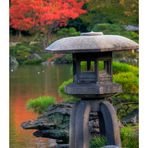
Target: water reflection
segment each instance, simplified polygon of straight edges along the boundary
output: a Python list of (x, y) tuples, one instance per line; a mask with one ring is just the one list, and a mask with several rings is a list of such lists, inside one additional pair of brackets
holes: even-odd
[(37, 115), (27, 111), (25, 105), (28, 99), (38, 97), (43, 95), (47, 95), (54, 96), (57, 100), (58, 101), (62, 101), (57, 92), (57, 90), (60, 84), (71, 77), (70, 66), (71, 65), (51, 65), (47, 67), (39, 66), (22, 66), (17, 69), (17, 70), (10, 73), (10, 147), (13, 148), (44, 148), (48, 147), (48, 139), (42, 138), (35, 138), (32, 134), (33, 131), (28, 130), (23, 130), (20, 126), (21, 123), (29, 119), (34, 119), (38, 116)]

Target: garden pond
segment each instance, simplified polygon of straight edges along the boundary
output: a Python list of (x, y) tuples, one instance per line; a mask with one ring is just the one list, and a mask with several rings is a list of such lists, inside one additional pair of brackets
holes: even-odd
[(57, 102), (61, 102), (62, 100), (58, 94), (58, 88), (64, 81), (69, 79), (72, 75), (70, 65), (54, 65), (44, 66), (40, 65), (40, 66), (36, 65), (28, 66), (19, 66), (15, 71), (11, 70), (10, 75), (10, 147), (13, 148), (43, 148), (47, 148), (49, 144), (49, 139), (43, 138), (39, 138), (32, 136), (33, 130), (23, 130), (21, 127), (21, 123), (28, 120), (32, 119), (36, 119), (38, 115), (34, 113), (27, 111), (26, 106), (27, 101), (32, 98), (32, 99), (41, 96), (51, 96), (55, 97)]

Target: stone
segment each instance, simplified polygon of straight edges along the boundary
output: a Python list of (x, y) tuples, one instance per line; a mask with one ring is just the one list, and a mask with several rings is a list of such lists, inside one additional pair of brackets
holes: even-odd
[(22, 43), (20, 42), (10, 42), (10, 46), (17, 46), (15, 45)]
[(45, 66), (49, 66), (47, 65), (52, 64), (48, 61), (44, 61), (46, 62), (42, 62), (41, 65)]
[(30, 59), (37, 60), (41, 60), (42, 59), (41, 56), (40, 56), (36, 53), (32, 54), (29, 58)]
[(125, 25), (124, 28), (128, 31), (139, 31), (139, 27), (138, 26), (130, 25)]
[[(22, 123), (21, 126), (24, 129), (34, 129), (38, 130), (34, 132), (33, 135), (37, 137), (42, 137), (56, 139), (61, 140), (64, 142), (62, 143), (67, 143), (69, 140), (69, 123), (71, 111), (72, 108), (74, 103), (59, 103), (61, 104), (52, 105), (48, 108), (48, 112), (45, 113), (39, 117), (35, 120), (30, 120)], [(98, 128), (99, 128), (96, 120), (97, 118), (97, 114), (93, 113), (91, 113), (89, 127), (91, 134), (95, 134), (99, 132)], [(94, 119), (94, 123), (93, 121)]]
[(39, 117), (35, 120), (34, 121), (30, 120), (21, 124), (22, 128), (27, 129), (36, 129), (38, 130), (33, 133), (35, 137), (42, 137), (56, 139), (61, 140), (64, 142), (62, 143), (67, 143), (69, 139), (69, 118), (73, 104), (74, 103), (62, 103), (60, 104), (52, 105), (48, 108), (48, 112), (45, 113)]
[(129, 124), (136, 125), (139, 121), (139, 109), (136, 109), (134, 110), (128, 114), (127, 115), (127, 116), (122, 119), (122, 124), (125, 125), (131, 123)]
[(35, 63), (41, 63), (42, 62), (42, 58), (39, 54), (35, 53), (32, 54), (27, 57), (25, 58), (27, 58), (25, 62), (30, 63), (28, 64), (32, 63), (30, 64)]
[(14, 56), (10, 56), (10, 68), (12, 73), (16, 68), (17, 68), (19, 64), (15, 57)]
[(92, 35), (69, 37), (63, 38), (56, 41), (49, 45), (46, 49), (46, 51), (48, 51), (58, 53), (67, 53), (84, 52), (98, 52), (115, 51), (130, 50), (134, 49), (138, 49), (138, 44), (135, 42), (129, 39), (122, 36), (116, 35), (94, 35), (94, 33), (92, 33)]
[[(48, 111), (43, 114), (40, 116), (35, 120), (30, 120), (22, 123), (21, 126), (24, 129), (34, 129), (38, 130), (34, 132), (33, 135), (37, 137), (41, 137), (48, 138), (56, 139), (59, 143), (68, 143), (69, 139), (69, 122), (70, 118), (71, 110), (74, 104), (75, 103), (60, 103), (58, 104), (57, 104), (49, 106)], [(98, 135), (99, 133), (99, 126), (98, 115), (96, 112), (92, 112), (90, 113), (89, 124), (89, 130), (92, 136)], [(121, 122), (123, 125), (130, 123), (134, 124), (138, 123), (138, 119), (137, 114), (138, 116), (138, 110), (134, 110), (124, 118), (123, 119)], [(136, 120), (133, 119), (137, 118), (136, 119)], [(103, 147), (106, 148), (108, 147)], [(116, 148), (118, 147), (113, 147)]]
[(138, 58), (127, 58), (123, 57), (123, 58), (116, 60), (123, 63), (130, 63), (136, 65), (138, 65)]

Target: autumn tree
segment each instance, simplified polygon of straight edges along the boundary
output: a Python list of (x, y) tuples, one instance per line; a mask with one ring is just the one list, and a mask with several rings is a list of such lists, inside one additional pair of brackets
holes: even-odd
[(22, 31), (41, 32), (43, 33), (45, 38), (44, 39), (45, 47), (48, 42), (48, 37), (51, 35), (53, 28), (57, 28), (57, 27), (66, 25), (68, 20), (70, 19), (74, 19), (78, 17), (82, 14), (86, 13), (86, 10), (83, 10), (82, 8), (86, 0), (38, 0), (11, 0), (10, 13), (10, 24), (12, 28)]

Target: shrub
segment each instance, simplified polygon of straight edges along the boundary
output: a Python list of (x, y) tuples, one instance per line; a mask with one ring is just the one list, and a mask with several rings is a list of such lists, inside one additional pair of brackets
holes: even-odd
[(68, 64), (72, 63), (72, 55), (70, 54), (65, 54), (65, 55), (59, 58), (56, 58), (54, 61), (55, 64)]
[(31, 52), (31, 49), (28, 44), (24, 43), (19, 44), (21, 43), (18, 44), (15, 46), (10, 47), (10, 55), (15, 56), (13, 57), (17, 57), (16, 58), (19, 62), (20, 64), (24, 63), (22, 62), (27, 59), (27, 57), (31, 55), (30, 50)]
[(104, 33), (105, 34), (110, 34), (118, 32), (119, 35), (119, 31), (120, 32), (124, 30), (123, 26), (116, 24), (103, 23), (101, 24), (96, 24), (92, 29), (92, 30), (98, 32), (96, 31), (100, 31)]
[[(39, 43), (30, 44), (25, 42), (26, 43), (20, 43), (15, 46), (10, 47), (10, 55), (14, 56), (20, 64), (40, 64), (42, 62), (47, 60), (47, 59), (52, 57), (54, 55), (50, 53), (47, 53), (43, 52), (42, 48), (43, 50), (43, 48), (41, 44)], [(35, 59), (29, 58), (35, 53), (36, 53), (40, 55), (41, 59)]]
[(16, 47), (14, 46), (10, 46), (10, 54), (11, 56), (15, 56), (17, 53)]
[(31, 49), (28, 43), (20, 43), (15, 46), (17, 50), (21, 50), (30, 51)]
[(71, 28), (63, 28), (58, 31), (57, 30), (57, 35), (61, 37), (65, 37), (68, 36), (66, 37), (71, 36), (79, 36), (80, 34), (81, 33), (77, 31), (74, 27), (69, 27)]
[(136, 76), (138, 76), (138, 71), (139, 71), (138, 67), (134, 66), (124, 63), (117, 62), (113, 62), (113, 73), (115, 74), (123, 72), (131, 72)]
[(125, 30), (123, 25), (115, 24), (106, 23), (102, 23), (100, 24), (96, 24), (91, 30), (98, 32), (103, 32), (105, 34), (119, 35), (124, 36), (133, 40), (137, 42), (138, 42), (139, 37), (138, 33), (137, 33), (133, 31), (129, 31)]
[(138, 67), (134, 66), (124, 63), (117, 62), (113, 62), (113, 81), (122, 85), (123, 91), (124, 92), (120, 94), (116, 97), (124, 99), (131, 101), (137, 101), (138, 99), (138, 86), (139, 88), (138, 80), (139, 82), (138, 75), (138, 69), (139, 71)]
[(133, 31), (127, 31), (123, 33), (123, 36), (127, 37), (137, 42), (138, 42), (139, 38), (139, 37), (138, 33), (137, 33)]
[(128, 127), (121, 128), (121, 135), (122, 147), (133, 148), (138, 148), (139, 147), (138, 144), (139, 146), (138, 135), (138, 127), (134, 127), (126, 126)]
[(123, 89), (123, 92), (128, 93), (134, 94), (138, 94), (138, 77), (135, 76), (134, 73), (130, 72), (124, 72), (120, 73), (113, 75), (113, 81), (122, 85)]
[(55, 98), (48, 96), (40, 96), (42, 97), (38, 97), (34, 99), (30, 99), (27, 103), (27, 109), (39, 114), (43, 113), (43, 112), (47, 111), (49, 105), (51, 105), (55, 103)]
[[(112, 97), (116, 103), (117, 100), (115, 99), (118, 99), (123, 100), (121, 102), (125, 100), (128, 101), (135, 103), (138, 103), (138, 96), (139, 98), (138, 94), (134, 93), (136, 94), (132, 94), (124, 92), (119, 94), (118, 94)], [(123, 87), (122, 86), (122, 88), (123, 88)]]
[[(138, 138), (138, 127), (133, 127), (127, 126), (129, 127), (125, 127), (121, 128), (121, 137), (122, 147), (131, 148), (138, 148), (139, 143)], [(102, 137), (95, 137), (91, 139), (90, 144), (90, 148), (97, 148), (105, 146), (107, 143), (107, 141), (105, 137), (101, 136)]]
[(43, 61), (45, 61), (52, 57), (54, 55), (51, 53), (41, 53), (40, 56), (42, 57)]
[(90, 142), (90, 148), (97, 148), (105, 146), (107, 143), (107, 141), (105, 137), (101, 136), (99, 137), (93, 137)]
[(17, 51), (17, 55), (15, 56), (19, 63), (21, 64), (25, 63), (23, 62), (26, 61), (29, 56), (31, 56), (30, 52), (22, 50), (23, 51)]
[(31, 48), (31, 53), (39, 53), (43, 51), (43, 45), (39, 42), (40, 43), (30, 44), (29, 43), (29, 47)]
[(25, 64), (30, 65), (39, 64), (44, 61), (41, 59), (27, 59), (22, 63)]

